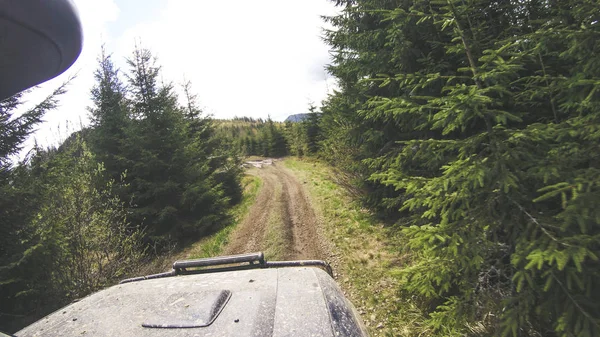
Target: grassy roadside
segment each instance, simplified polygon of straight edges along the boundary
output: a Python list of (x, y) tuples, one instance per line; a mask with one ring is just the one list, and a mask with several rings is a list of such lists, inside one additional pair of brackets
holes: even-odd
[(385, 227), (353, 198), (348, 191), (334, 182), (335, 173), (329, 166), (313, 160), (302, 160), (295, 158), (287, 158), (284, 163), (305, 185), (309, 193), (312, 204), (324, 223), (324, 230), (333, 247), (336, 259), (333, 263), (337, 273), (337, 281), (359, 312), (372, 336), (404, 336), (427, 335), (426, 327), (421, 326), (422, 315), (410, 301), (402, 297), (399, 291), (400, 286), (398, 278), (392, 275), (392, 270), (400, 268), (409, 257), (401, 253), (402, 238), (397, 232)]
[(242, 182), (244, 189), (242, 201), (231, 210), (232, 224), (228, 225), (211, 235), (202, 239), (195, 243), (186, 250), (186, 258), (197, 258), (212, 257), (222, 255), (222, 251), (224, 247), (228, 242), (230, 234), (235, 228), (244, 218), (255, 201), (258, 192), (262, 184), (261, 179), (254, 175), (246, 174), (243, 178)]

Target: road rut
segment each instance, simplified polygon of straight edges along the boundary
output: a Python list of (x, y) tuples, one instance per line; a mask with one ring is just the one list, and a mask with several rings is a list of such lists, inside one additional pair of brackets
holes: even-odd
[[(237, 254), (269, 250), (268, 243), (273, 240), (268, 240), (267, 236), (278, 235), (278, 240), (283, 246), (282, 252), (276, 258), (293, 260), (302, 259), (326, 259), (327, 254), (321, 233), (322, 229), (303, 184), (288, 170), (278, 162), (273, 162), (273, 164), (250, 170), (249, 174), (254, 174), (262, 179), (262, 186), (245, 219), (241, 222), (232, 234), (230, 242), (225, 249), (225, 254)], [(274, 227), (278, 229), (276, 233), (272, 233)]]

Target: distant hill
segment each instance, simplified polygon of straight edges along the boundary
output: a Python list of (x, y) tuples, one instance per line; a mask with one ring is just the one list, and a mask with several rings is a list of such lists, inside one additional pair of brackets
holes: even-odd
[(300, 122), (308, 118), (310, 114), (308, 113), (303, 113), (301, 114), (296, 114), (288, 116), (285, 120), (285, 122)]

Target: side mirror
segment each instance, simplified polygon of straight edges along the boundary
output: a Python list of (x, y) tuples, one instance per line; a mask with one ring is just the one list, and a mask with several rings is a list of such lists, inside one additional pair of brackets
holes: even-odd
[(0, 0), (0, 100), (6, 99), (19, 92), (58, 76), (70, 67), (78, 57), (82, 48), (82, 27), (74, 4), (69, 0)]

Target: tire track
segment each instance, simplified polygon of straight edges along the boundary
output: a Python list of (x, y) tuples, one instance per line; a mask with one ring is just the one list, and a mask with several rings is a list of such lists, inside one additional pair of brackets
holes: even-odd
[(266, 239), (268, 228), (268, 221), (279, 221), (280, 232), (276, 233), (286, 244), (281, 258), (290, 260), (305, 259), (322, 259), (327, 257), (324, 247), (326, 247), (319, 234), (320, 224), (308, 197), (304, 187), (293, 174), (275, 163), (252, 171), (261, 178), (263, 183), (258, 195), (247, 216), (234, 232), (228, 245), (225, 250), (226, 254), (239, 254), (267, 250)]
[(259, 170), (257, 176), (261, 177), (262, 183), (259, 193), (245, 218), (232, 235), (231, 241), (226, 248), (224, 253), (228, 255), (255, 252), (264, 250), (263, 241), (267, 223), (270, 215), (267, 209), (272, 208), (275, 201), (272, 197), (274, 194), (275, 182), (271, 176), (262, 174)]

